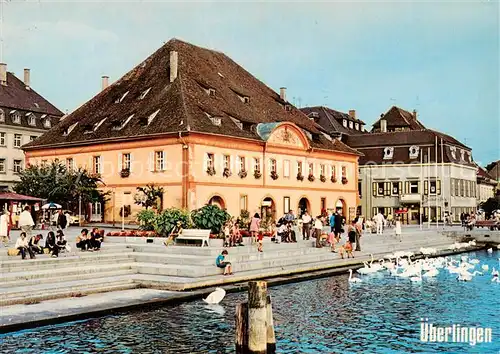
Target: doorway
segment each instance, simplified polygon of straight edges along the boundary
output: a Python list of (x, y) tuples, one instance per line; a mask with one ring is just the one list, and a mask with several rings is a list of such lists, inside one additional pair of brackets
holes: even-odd
[(306, 198), (304, 197), (300, 199), (298, 205), (298, 211), (297, 216), (300, 217), (307, 211), (310, 214), (308, 215), (313, 215), (310, 213), (312, 213), (309, 200)]

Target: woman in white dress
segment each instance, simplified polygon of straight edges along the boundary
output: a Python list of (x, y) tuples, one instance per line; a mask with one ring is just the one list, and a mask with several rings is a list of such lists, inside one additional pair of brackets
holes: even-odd
[(4, 211), (0, 217), (0, 238), (3, 243), (5, 247), (7, 247), (9, 240), (9, 221), (10, 215), (8, 211), (6, 211), (8, 210)]
[(395, 226), (395, 232), (396, 236), (399, 240), (401, 243), (402, 239), (401, 221), (401, 217), (399, 215), (396, 219)]

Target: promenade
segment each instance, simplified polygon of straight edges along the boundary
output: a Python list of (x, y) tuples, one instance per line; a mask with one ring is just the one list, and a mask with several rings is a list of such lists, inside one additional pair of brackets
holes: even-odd
[[(164, 239), (158, 238), (148, 245), (143, 238), (106, 237), (100, 252), (79, 252), (74, 246), (74, 240), (80, 229), (71, 227), (66, 233), (73, 250), (55, 259), (42, 254), (34, 260), (22, 260), (18, 257), (7, 256), (4, 250), (0, 251), (1, 280), (0, 285), (0, 332), (58, 321), (100, 315), (116, 310), (151, 305), (160, 302), (183, 301), (204, 296), (216, 286), (223, 286), (228, 291), (238, 291), (245, 287), (247, 281), (254, 279), (268, 279), (270, 286), (295, 281), (333, 274), (346, 273), (347, 269), (362, 266), (362, 262), (369, 260), (372, 253), (376, 260), (396, 251), (408, 251), (418, 253), (421, 247), (435, 248), (445, 254), (452, 252), (449, 247), (455, 240), (437, 232), (435, 228), (428, 230), (410, 226), (403, 228), (403, 242), (396, 240), (392, 230), (387, 230), (384, 235), (364, 234), (361, 240), (362, 252), (356, 252), (354, 259), (341, 259), (339, 254), (330, 252), (330, 248), (313, 248), (313, 240), (305, 241), (300, 239), (294, 244), (275, 244), (266, 239), (263, 253), (258, 253), (256, 247), (247, 244), (243, 247), (229, 248), (229, 260), (233, 263), (235, 275), (223, 277), (220, 270), (214, 266), (215, 258), (221, 252), (221, 247), (200, 247), (178, 246), (166, 248), (161, 244)], [(12, 245), (19, 232), (14, 232)], [(454, 227), (458, 231), (462, 228)]]

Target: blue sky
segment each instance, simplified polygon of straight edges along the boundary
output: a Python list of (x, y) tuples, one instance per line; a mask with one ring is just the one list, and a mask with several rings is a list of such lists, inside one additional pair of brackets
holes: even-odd
[(325, 105), (341, 111), (356, 109), (359, 118), (370, 124), (394, 104), (409, 110), (417, 109), (421, 120), (426, 126), (450, 134), (472, 147), (475, 160), (482, 164), (500, 158), (499, 60), (499, 1), (437, 2), (408, 1), (318, 2), (239, 2), (95, 1), (35, 1), (12, 0), (4, 5), (4, 63), (21, 78), (24, 66), (31, 68), (32, 86), (62, 110), (71, 111), (99, 92), (101, 75), (107, 74), (113, 82), (171, 38), (175, 37), (224, 52), (276, 91), (286, 85), (289, 99), (297, 105)]

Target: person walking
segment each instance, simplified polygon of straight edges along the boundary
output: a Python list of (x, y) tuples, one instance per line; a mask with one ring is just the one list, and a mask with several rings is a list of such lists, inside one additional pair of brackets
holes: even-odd
[(377, 229), (377, 233), (378, 235), (382, 235), (383, 233), (383, 228), (385, 220), (385, 219), (381, 212), (379, 211), (377, 215), (374, 217)]
[(19, 226), (22, 232), (24, 232), (26, 236), (31, 237), (31, 232), (35, 224), (33, 220), (32, 216), (30, 212), (30, 206), (25, 206), (24, 211), (20, 214), (19, 221)]
[(310, 239), (311, 225), (312, 218), (311, 217), (308, 213), (309, 212), (305, 211), (302, 217), (302, 228), (303, 240), (308, 240)]
[(260, 227), (261, 220), (259, 214), (257, 213), (255, 213), (251, 220), (249, 230), (251, 234), (251, 238), (252, 238), (251, 242), (253, 245), (256, 241), (257, 235), (259, 231)]
[(339, 209), (337, 209), (334, 218), (334, 231), (337, 242), (339, 242), (343, 230), (342, 229), (342, 217), (340, 214)]
[(398, 216), (396, 219), (395, 226), (395, 230), (396, 238), (399, 239), (399, 242), (402, 242), (402, 235), (401, 222), (401, 218)]
[(354, 220), (354, 224), (356, 231), (356, 235), (355, 242), (356, 246), (354, 250), (355, 251), (361, 251), (361, 247), (360, 240), (362, 236), (362, 229), (363, 231), (362, 222), (357, 216)]
[(352, 246), (352, 250), (354, 251), (356, 247), (357, 232), (356, 223), (354, 219), (349, 226), (348, 229), (348, 241), (351, 245)]
[(67, 219), (62, 210), (59, 210), (58, 215), (56, 226), (60, 229), (63, 230), (66, 228), (67, 224)]
[(321, 241), (321, 236), (323, 225), (323, 224), (321, 221), (321, 215), (320, 215), (318, 216), (317, 216), (314, 222), (314, 230), (316, 238), (316, 242), (315, 247), (318, 248), (322, 248)]
[(70, 214), (69, 211), (66, 211), (64, 214), (64, 215), (66, 218), (66, 230), (71, 225), (72, 219)]
[(10, 221), (9, 223), (10, 218), (10, 214), (6, 209), (3, 214), (0, 217), (0, 236), (1, 240), (3, 243), (4, 247), (7, 247), (10, 239), (9, 233), (10, 231)]
[(335, 233), (335, 214), (332, 210), (332, 212), (329, 217), (328, 219), (329, 221), (330, 228), (331, 233)]

